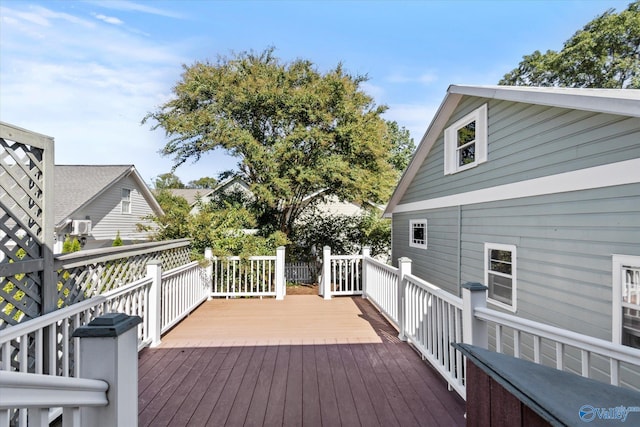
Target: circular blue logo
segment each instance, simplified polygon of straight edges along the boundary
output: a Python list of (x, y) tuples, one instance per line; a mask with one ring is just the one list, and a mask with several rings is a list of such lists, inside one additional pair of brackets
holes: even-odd
[(590, 422), (594, 420), (596, 415), (595, 409), (593, 406), (589, 405), (583, 405), (579, 410), (579, 416), (582, 421), (586, 422)]

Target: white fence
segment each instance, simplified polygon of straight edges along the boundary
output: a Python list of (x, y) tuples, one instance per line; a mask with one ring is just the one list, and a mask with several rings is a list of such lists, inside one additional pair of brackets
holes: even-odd
[[(399, 302), (401, 298), (400, 288), (399, 284), (401, 275), (399, 269), (382, 263), (372, 258), (365, 258), (364, 268), (365, 286), (364, 293), (369, 300), (376, 305), (381, 312), (393, 323), (396, 328), (400, 329), (399, 318)], [(366, 286), (368, 284), (372, 284), (372, 286)]]
[[(32, 375), (42, 374), (46, 377), (78, 377), (80, 372), (78, 339), (71, 336), (74, 330), (88, 323), (99, 315), (114, 311), (140, 316), (144, 321), (138, 326), (138, 349), (151, 345), (159, 345), (161, 332), (165, 331), (208, 298), (210, 290), (205, 269), (195, 262), (165, 272), (161, 271), (160, 262), (147, 265), (147, 277), (109, 292), (72, 305), (0, 331), (0, 371), (7, 373), (20, 372), (22, 376), (2, 376), (10, 384), (17, 382), (41, 389), (37, 392), (43, 402), (58, 402), (51, 405), (43, 403), (37, 407), (41, 409), (53, 406), (66, 406), (65, 400), (60, 400), (56, 389), (48, 386), (48, 381), (59, 381), (50, 378), (43, 379)], [(30, 417), (41, 416), (42, 411), (34, 411), (33, 403), (27, 399), (19, 405), (3, 402), (0, 406), (0, 426), (8, 425), (18, 407), (17, 424), (27, 426), (27, 412)], [(60, 380), (61, 387), (69, 387), (74, 390), (79, 383)], [(84, 406), (81, 399), (69, 406), (75, 407)], [(60, 410), (51, 412), (51, 419), (59, 415)]]
[(463, 398), (465, 397), (464, 376), (464, 367), (462, 354), (451, 346), (452, 343), (462, 342), (463, 335), (462, 314), (462, 300), (435, 286), (414, 276), (408, 274), (403, 277), (403, 317), (401, 334), (408, 339), (431, 364)]
[(315, 264), (315, 260), (311, 262), (293, 262), (285, 264), (285, 277), (288, 282), (300, 283), (309, 284), (316, 283), (317, 279), (316, 268), (311, 264)]
[(275, 256), (254, 256), (244, 259), (237, 257), (219, 257), (206, 256), (212, 261), (211, 272), (212, 278), (211, 297), (259, 297), (272, 296), (282, 300), (286, 292), (285, 269), (285, 247), (278, 247)]
[[(552, 364), (558, 369), (575, 372), (584, 376), (607, 381), (616, 386), (635, 387), (620, 380), (621, 365), (640, 373), (640, 350), (543, 324), (500, 312), (486, 307), (486, 287), (479, 284), (463, 285), (462, 299), (453, 295), (411, 274), (411, 260), (400, 258), (398, 268), (386, 265), (368, 256), (368, 251), (364, 248), (363, 255), (359, 255), (362, 265), (363, 297), (368, 298), (388, 319), (399, 331), (399, 337), (410, 342), (420, 353), (445, 379), (451, 388), (466, 399), (464, 356), (450, 345), (460, 342), (488, 348), (491, 336), (492, 350), (506, 354), (505, 340), (509, 339), (511, 355), (538, 363)], [(338, 294), (324, 280), (325, 276), (335, 280), (331, 269), (335, 264), (325, 262), (323, 276), (325, 297)], [(579, 367), (576, 371), (567, 361), (578, 359)], [(543, 349), (551, 349), (554, 356), (550, 356)], [(527, 351), (523, 350), (525, 338), (527, 342)], [(338, 261), (343, 257), (330, 256)], [(603, 359), (608, 366), (602, 369)]]
[[(0, 371), (0, 387), (2, 391), (2, 398), (0, 402), (0, 426), (10, 426), (9, 414), (12, 409), (18, 407), (25, 407), (21, 410), (19, 424), (26, 427), (28, 419), (28, 426), (49, 426), (49, 408), (56, 407), (64, 408), (63, 418), (67, 425), (80, 425), (79, 411), (81, 407), (104, 406), (108, 404), (107, 395), (108, 383), (102, 380), (64, 377), (16, 372)], [(69, 419), (73, 419), (74, 423), (68, 423)]]
[(362, 263), (363, 255), (332, 255), (330, 247), (323, 247), (323, 261), (321, 282), (319, 288), (319, 292), (325, 299), (329, 299), (333, 296), (358, 295), (363, 294), (362, 285)]

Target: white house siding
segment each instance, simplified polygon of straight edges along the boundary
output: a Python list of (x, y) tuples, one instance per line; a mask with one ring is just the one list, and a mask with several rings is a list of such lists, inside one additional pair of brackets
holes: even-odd
[[(89, 240), (114, 240), (118, 231), (122, 240), (130, 240), (137, 241), (148, 240), (148, 234), (137, 231), (137, 224), (144, 222), (142, 218), (153, 213), (147, 202), (142, 195), (135, 181), (131, 177), (126, 177), (112, 186), (91, 203), (74, 214), (74, 219), (92, 219), (92, 230)], [(131, 189), (131, 214), (122, 214), (121, 209), (121, 192), (123, 188)]]
[(337, 197), (333, 196), (326, 201), (321, 203), (314, 207), (319, 211), (331, 215), (335, 215), (356, 216), (365, 213), (365, 210), (356, 204), (353, 203), (340, 201)]

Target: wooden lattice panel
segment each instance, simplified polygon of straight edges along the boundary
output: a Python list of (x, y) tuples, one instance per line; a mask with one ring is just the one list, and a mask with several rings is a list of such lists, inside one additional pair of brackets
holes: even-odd
[[(28, 132), (15, 129), (0, 123), (0, 316), (0, 328), (40, 316), (42, 309), (42, 288), (44, 216), (44, 168), (44, 146), (39, 147), (9, 139), (8, 135), (23, 136), (26, 140), (33, 139)], [(39, 137), (35, 137), (36, 142), (41, 142)]]
[(59, 307), (67, 306), (106, 292), (140, 279), (146, 277), (146, 266), (149, 261), (159, 259), (163, 270), (168, 270), (190, 263), (190, 252), (187, 246), (163, 250), (153, 250), (149, 252), (132, 256), (126, 256), (108, 261), (88, 262), (86, 264), (67, 269), (61, 269), (57, 271), (58, 302)]

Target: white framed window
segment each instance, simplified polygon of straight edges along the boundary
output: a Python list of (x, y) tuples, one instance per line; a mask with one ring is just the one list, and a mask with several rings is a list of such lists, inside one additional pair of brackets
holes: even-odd
[(613, 275), (612, 285), (613, 291), (613, 298), (612, 341), (617, 344), (622, 344), (637, 348), (640, 348), (640, 256), (613, 255), (612, 271)]
[(503, 244), (485, 243), (484, 247), (485, 279), (485, 283), (488, 288), (488, 300), (492, 303), (514, 312), (517, 310), (517, 265), (516, 246)]
[(427, 249), (427, 219), (420, 219), (418, 220), (410, 220), (409, 231), (409, 246), (418, 248)]
[(487, 160), (487, 137), (488, 133), (487, 114), (488, 106), (485, 104), (480, 107), (448, 127), (444, 132), (445, 148), (444, 156), (445, 160), (444, 171), (446, 175), (456, 173), (474, 167)]
[(121, 194), (121, 213), (130, 214), (131, 212), (131, 190), (129, 189), (123, 188)]

